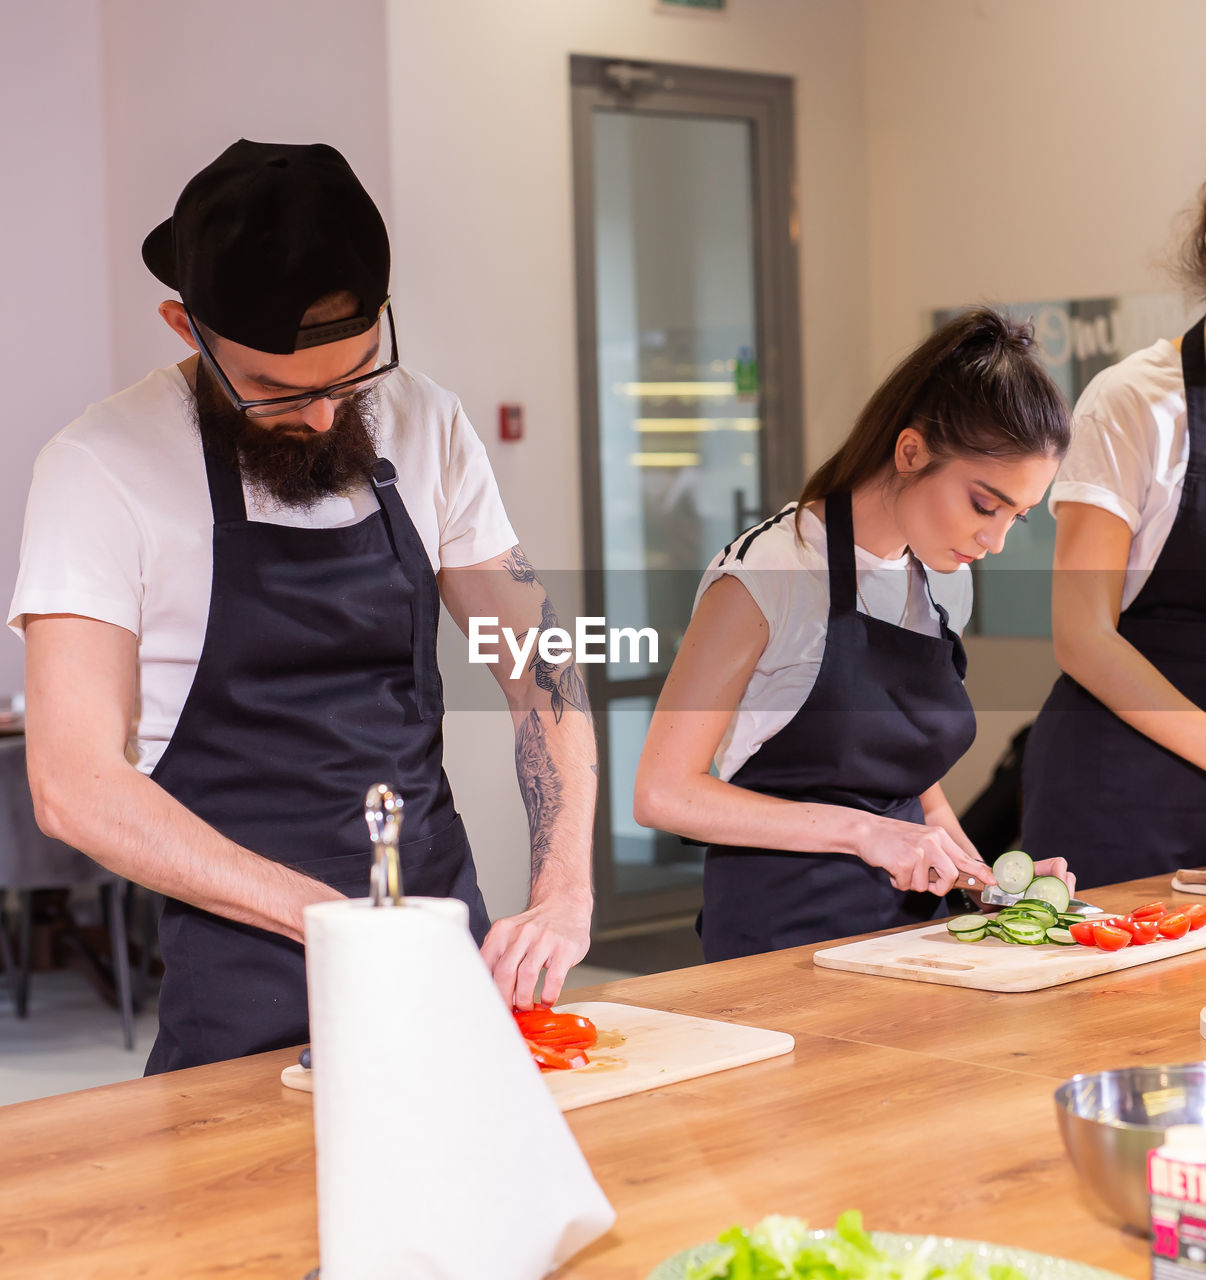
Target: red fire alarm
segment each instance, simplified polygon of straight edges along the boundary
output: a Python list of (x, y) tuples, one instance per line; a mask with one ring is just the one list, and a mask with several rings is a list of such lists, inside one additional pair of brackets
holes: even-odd
[(499, 411), (499, 421), (500, 439), (504, 441), (515, 441), (523, 439), (523, 407), (519, 404), (501, 404)]

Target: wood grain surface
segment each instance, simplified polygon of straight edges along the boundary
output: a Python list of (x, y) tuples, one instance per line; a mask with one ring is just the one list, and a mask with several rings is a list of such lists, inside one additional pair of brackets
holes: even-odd
[[(796, 1036), (795, 1053), (574, 1111), (567, 1118), (619, 1218), (614, 1230), (563, 1268), (561, 1278), (641, 1280), (657, 1261), (738, 1221), (750, 1223), (767, 1212), (794, 1213), (826, 1226), (846, 1207), (859, 1207), (873, 1228), (992, 1240), (1089, 1262), (1137, 1280), (1149, 1273), (1147, 1243), (1096, 1217), (1062, 1151), (1050, 1095), (1074, 1072), (1129, 1064), (1197, 1061), (1204, 1056), (1198, 1016), (1206, 1000), (1206, 956), (1194, 954), (1043, 991), (1010, 995), (890, 980), (814, 967), (811, 947), (577, 990), (575, 999), (603, 999), (778, 1029)], [(284, 1051), (0, 1109), (0, 1277), (107, 1280), (130, 1277), (301, 1279), (317, 1262), (311, 1100), (279, 1085), (279, 1072), (297, 1053)], [(1112, 912), (1169, 893), (1169, 878), (1155, 878), (1093, 893)]]
[[(783, 1033), (715, 1019), (706, 1019), (630, 1005), (596, 1001), (561, 1003), (558, 1009), (590, 1018), (599, 1032), (599, 1044), (589, 1050), (589, 1065), (572, 1071), (548, 1071), (543, 1078), (563, 1112), (756, 1062), (793, 1051), (792, 1037)], [(281, 1080), (287, 1087), (313, 1093), (313, 1072), (293, 1063), (282, 1071)]]
[(1152, 963), (1206, 948), (1206, 929), (1195, 930), (1178, 939), (1161, 938), (1153, 942), (1110, 952), (1094, 947), (1055, 944), (1015, 945), (990, 937), (972, 944), (958, 940), (942, 923), (900, 933), (881, 935), (836, 946), (824, 946), (814, 952), (814, 963), (821, 967), (843, 969), (897, 979), (1002, 992), (1027, 992), (1078, 981), (1098, 975)]

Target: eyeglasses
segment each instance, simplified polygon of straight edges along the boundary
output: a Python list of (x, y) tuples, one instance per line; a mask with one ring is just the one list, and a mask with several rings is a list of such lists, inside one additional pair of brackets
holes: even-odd
[(190, 330), (200, 353), (234, 407), (250, 417), (269, 417), (297, 411), (320, 399), (340, 401), (376, 386), (398, 367), (396, 335), (390, 300), (386, 299), (383, 307), (389, 326), (391, 358), (388, 362), (368, 373), (299, 395), (250, 400), (240, 397), (205, 341), (190, 312), (184, 308)]

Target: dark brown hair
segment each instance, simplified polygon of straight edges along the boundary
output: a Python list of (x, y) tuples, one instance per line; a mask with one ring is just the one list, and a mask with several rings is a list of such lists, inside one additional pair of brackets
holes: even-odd
[(884, 473), (892, 462), (899, 433), (911, 426), (922, 434), (933, 460), (911, 479), (917, 479), (956, 456), (1014, 457), (1041, 454), (1064, 455), (1071, 439), (1066, 401), (1037, 357), (1032, 325), (1016, 323), (991, 309), (982, 307), (966, 311), (939, 328), (908, 355), (872, 395), (843, 445), (808, 479), (800, 498), (796, 519), (805, 505), (834, 493), (850, 491)]
[(1190, 229), (1180, 248), (1174, 265), (1176, 273), (1186, 287), (1192, 290), (1196, 298), (1206, 298), (1206, 183), (1198, 191), (1196, 208), (1186, 211), (1184, 222)]

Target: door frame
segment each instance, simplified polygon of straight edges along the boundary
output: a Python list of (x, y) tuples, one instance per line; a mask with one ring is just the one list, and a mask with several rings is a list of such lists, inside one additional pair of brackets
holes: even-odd
[[(597, 110), (737, 120), (751, 123), (756, 337), (761, 416), (760, 485), (765, 516), (796, 497), (804, 477), (797, 190), (794, 145), (794, 83), (792, 78), (618, 58), (570, 55), (576, 297), (583, 540), (585, 560), (584, 603), (588, 615), (604, 615), (603, 535), (597, 353), (592, 115)], [(612, 700), (657, 695), (663, 677), (657, 674), (626, 681), (609, 680), (604, 665), (587, 668), (586, 683), (599, 741), (599, 796), (593, 836), (597, 927), (611, 929), (695, 912), (701, 893), (695, 888), (617, 895), (612, 854), (609, 713)]]

